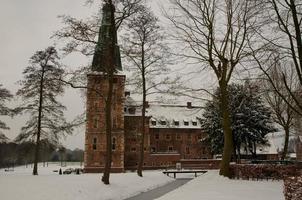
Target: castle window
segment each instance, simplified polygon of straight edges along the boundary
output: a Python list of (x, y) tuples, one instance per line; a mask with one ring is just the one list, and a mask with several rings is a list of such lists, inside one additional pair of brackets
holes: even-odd
[(185, 126), (189, 126), (189, 122), (185, 120), (184, 119), (184, 124)]
[(179, 121), (176, 121), (175, 119), (174, 124), (175, 126), (179, 126)]
[(92, 110), (97, 111), (99, 110), (98, 105), (98, 101), (95, 101), (94, 104), (94, 108), (93, 106)]
[(131, 147), (131, 152), (136, 152), (136, 147)]
[(99, 126), (99, 122), (98, 117), (95, 117), (93, 120), (93, 128), (98, 128)]
[(166, 125), (168, 123), (164, 120), (161, 120), (160, 123), (162, 125)]
[(112, 150), (115, 151), (116, 149), (116, 137), (113, 137), (112, 140)]
[(151, 147), (151, 152), (154, 153), (156, 152), (156, 148), (155, 147)]
[(190, 154), (190, 148), (188, 147), (186, 147), (186, 154)]
[(116, 79), (115, 77), (113, 80), (113, 83), (117, 83), (118, 81), (117, 77)]
[(151, 122), (152, 125), (155, 126), (156, 126), (156, 121), (152, 119)]
[(171, 135), (170, 134), (166, 134), (166, 140), (170, 140), (171, 139)]
[(173, 146), (169, 146), (168, 149), (169, 152), (172, 152), (173, 150)]
[(177, 140), (181, 140), (181, 135), (179, 134), (177, 134), (176, 137)]
[(136, 110), (136, 108), (135, 107), (131, 107), (128, 109), (130, 115), (131, 114), (135, 114)]
[(124, 112), (126, 113), (127, 112), (127, 108), (125, 106), (124, 108)]
[(195, 126), (197, 126), (197, 121), (192, 121), (192, 125)]
[(192, 138), (191, 134), (188, 134), (188, 140), (191, 140)]
[(93, 150), (96, 150), (97, 148), (97, 138), (95, 138), (97, 137), (93, 138)]
[(159, 134), (155, 134), (155, 139), (158, 140), (159, 138)]

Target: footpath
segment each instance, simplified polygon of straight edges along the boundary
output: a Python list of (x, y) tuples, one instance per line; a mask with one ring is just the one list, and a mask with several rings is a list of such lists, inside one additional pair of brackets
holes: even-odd
[(179, 178), (174, 181), (167, 184), (161, 187), (145, 192), (139, 194), (135, 196), (129, 198), (124, 200), (153, 200), (162, 196), (169, 192), (174, 190), (185, 184), (191, 180), (193, 179), (191, 178)]

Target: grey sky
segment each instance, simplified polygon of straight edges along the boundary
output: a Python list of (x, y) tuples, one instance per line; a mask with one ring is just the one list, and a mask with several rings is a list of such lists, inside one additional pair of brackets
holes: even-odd
[[(18, 88), (16, 82), (22, 78), (22, 70), (27, 66), (29, 58), (38, 50), (42, 50), (53, 44), (53, 40), (49, 37), (62, 26), (60, 19), (57, 18), (58, 15), (69, 14), (76, 17), (83, 18), (88, 17), (98, 9), (94, 8), (83, 7), (85, 0), (35, 0), (0, 0), (0, 22), (1, 26), (0, 35), (0, 67), (1, 65), (0, 81), (3, 85), (14, 93)], [(68, 107), (67, 115), (70, 120), (76, 115), (83, 111), (83, 102), (76, 91), (69, 89), (66, 96), (62, 98), (63, 103)], [(26, 120), (26, 116), (21, 117), (15, 117), (14, 119), (6, 118), (4, 119), (12, 129), (4, 133), (12, 139), (17, 135), (21, 127)], [(77, 147), (84, 148), (84, 129), (75, 131), (74, 135), (70, 137), (64, 142), (68, 147), (73, 148)], [(87, 63), (86, 58), (79, 56), (70, 58), (64, 59), (64, 63), (73, 66), (77, 66), (83, 63)]]
[[(14, 94), (17, 90), (19, 86), (15, 83), (22, 78), (22, 71), (27, 66), (29, 58), (38, 50), (42, 50), (55, 42), (49, 37), (62, 26), (61, 21), (57, 15), (70, 15), (77, 18), (86, 18), (97, 12), (98, 7), (90, 7), (84, 6), (86, 0), (0, 0), (0, 23), (1, 27), (0, 32), (0, 64), (1, 68), (0, 79), (0, 83)], [(70, 121), (73, 117), (83, 112), (84, 108), (83, 101), (77, 91), (68, 88), (65, 96), (61, 98), (63, 102), (67, 107), (66, 115)], [(12, 119), (7, 117), (3, 117), (11, 129), (4, 132), (10, 139), (14, 139), (27, 119), (27, 116), (20, 116)], [(64, 143), (70, 148), (84, 148), (84, 128), (75, 131), (74, 135), (68, 137)], [(77, 66), (90, 62), (84, 57), (79, 55), (63, 59), (63, 63), (69, 66)], [(152, 0), (152, 6), (155, 7), (160, 0)], [(160, 12), (157, 9), (157, 14)]]
[[(16, 82), (22, 78), (22, 71), (27, 66), (29, 58), (38, 50), (42, 50), (55, 42), (49, 37), (62, 26), (61, 21), (57, 16), (63, 14), (70, 15), (77, 18), (86, 18), (97, 12), (98, 6), (90, 7), (84, 6), (85, 0), (0, 0), (0, 59), (1, 72), (0, 75), (0, 82), (5, 87), (15, 93), (18, 88)], [(72, 89), (68, 89), (65, 96), (61, 98), (63, 103), (68, 109), (66, 113), (69, 120), (72, 120), (74, 116), (81, 114), (84, 110), (83, 100), (77, 91)], [(4, 119), (12, 129), (4, 132), (11, 140), (17, 135), (20, 129), (24, 124), (26, 120), (26, 116), (22, 116), (12, 119), (5, 117)], [(84, 128), (75, 131), (74, 135), (68, 137), (64, 143), (70, 148), (84, 148)], [(77, 55), (78, 56), (67, 57), (61, 61), (68, 66), (76, 67), (91, 62), (83, 56)], [(168, 5), (168, 1), (154, 0), (148, 0), (151, 4), (157, 16), (161, 14), (158, 4), (164, 3)], [(207, 73), (202, 73), (189, 77), (197, 80), (193, 82), (200, 84), (200, 80), (208, 80)], [(183, 62), (181, 65), (183, 69)]]

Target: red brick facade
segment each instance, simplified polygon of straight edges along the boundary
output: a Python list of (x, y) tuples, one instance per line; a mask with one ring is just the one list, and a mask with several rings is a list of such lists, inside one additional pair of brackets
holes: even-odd
[[(157, 127), (151, 125), (151, 116), (147, 116), (145, 127), (145, 147), (144, 168), (149, 169), (164, 168), (170, 166), (175, 166), (175, 163), (181, 160), (192, 159), (198, 160), (203, 159), (207, 159), (212, 157), (208, 147), (201, 143), (202, 139), (206, 136), (201, 130), (200, 126), (194, 121), (196, 127), (191, 127), (181, 122), (184, 126), (180, 127), (165, 127), (161, 126)], [(142, 118), (139, 110), (140, 106), (125, 106), (124, 88), (125, 80), (125, 76), (121, 75), (115, 75), (114, 80), (114, 86), (112, 112), (112, 138), (113, 142), (112, 167), (112, 172), (122, 172), (126, 169), (136, 169), (138, 161), (139, 149), (139, 143), (141, 135), (142, 124)], [(85, 172), (102, 172), (105, 162), (106, 151), (105, 110), (105, 103), (104, 98), (107, 94), (108, 83), (104, 76), (100, 73), (91, 73), (88, 76), (87, 106), (87, 117), (85, 143), (85, 157), (84, 155), (85, 164), (84, 168)], [(180, 106), (181, 109), (191, 110), (193, 107)], [(186, 123), (194, 123), (191, 121), (186, 121)]]
[[(87, 100), (86, 109), (86, 116), (87, 120), (86, 124), (85, 147), (85, 151), (84, 160), (85, 164), (84, 168), (85, 172), (100, 172), (103, 170), (106, 153), (105, 108), (105, 103), (104, 99), (107, 95), (108, 82), (104, 75), (100, 73), (93, 74), (88, 74), (88, 81)], [(121, 75), (115, 75), (114, 78), (113, 99), (112, 112), (112, 148), (113, 152), (112, 157), (112, 172), (120, 172), (124, 171), (124, 118), (123, 114), (124, 92), (125, 76)]]

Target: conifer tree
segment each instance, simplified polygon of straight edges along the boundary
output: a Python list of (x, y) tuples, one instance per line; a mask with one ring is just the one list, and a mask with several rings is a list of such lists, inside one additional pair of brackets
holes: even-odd
[[(229, 98), (229, 108), (231, 115), (231, 126), (233, 135), (234, 151), (239, 161), (240, 158), (241, 150), (243, 148), (254, 156), (256, 156), (256, 149), (257, 145), (266, 145), (268, 142), (266, 136), (269, 133), (277, 130), (272, 126), (273, 122), (270, 109), (264, 105), (258, 92), (258, 87), (247, 84), (244, 85), (232, 84), (228, 86)], [(208, 134), (208, 140), (211, 145), (211, 149), (214, 154), (221, 154), (224, 141), (222, 125), (222, 116), (220, 108), (220, 103), (217, 98), (213, 98), (213, 100), (207, 103), (203, 117), (205, 118), (203, 122), (203, 127)], [(218, 89), (214, 95), (219, 95), (220, 91)]]
[[(11, 100), (13, 96), (12, 95), (9, 90), (5, 89), (1, 83), (0, 85), (0, 116), (6, 116), (11, 114), (12, 112), (12, 110), (6, 106), (6, 103), (10, 100)], [(1, 130), (6, 130), (10, 128), (6, 125), (6, 123), (0, 120), (0, 143), (9, 141), (8, 140), (8, 139)]]
[(21, 133), (17, 136), (16, 141), (21, 142), (28, 140), (35, 140), (35, 147), (34, 162), (33, 175), (38, 175), (38, 166), (40, 147), (40, 143), (42, 139), (46, 139), (53, 144), (58, 144), (60, 138), (64, 133), (71, 134), (72, 129), (72, 125), (66, 122), (64, 115), (65, 106), (63, 106), (56, 98), (64, 93), (64, 89), (62, 83), (58, 79), (64, 72), (59, 63), (59, 57), (55, 47), (49, 47), (43, 51), (37, 51), (30, 59), (29, 63), (30, 65), (23, 70), (23, 80), (20, 81), (21, 88), (17, 91), (17, 96), (21, 97), (23, 102), (16, 110), (20, 113), (24, 113), (29, 114), (29, 119), (21, 129)]

